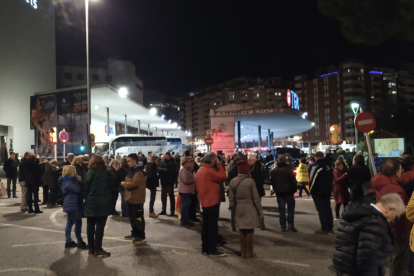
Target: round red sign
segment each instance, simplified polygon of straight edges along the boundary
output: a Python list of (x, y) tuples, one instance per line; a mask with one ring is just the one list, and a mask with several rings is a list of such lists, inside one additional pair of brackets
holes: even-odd
[(376, 121), (373, 115), (369, 113), (365, 112), (364, 112), (357, 115), (354, 122), (356, 127), (360, 132), (367, 133), (375, 129), (376, 125)]
[(212, 138), (209, 138), (205, 139), (205, 144), (210, 146), (211, 145), (215, 142), (214, 141)]
[(59, 140), (63, 143), (64, 143), (68, 142), (69, 138), (69, 134), (64, 130), (60, 132), (59, 135)]

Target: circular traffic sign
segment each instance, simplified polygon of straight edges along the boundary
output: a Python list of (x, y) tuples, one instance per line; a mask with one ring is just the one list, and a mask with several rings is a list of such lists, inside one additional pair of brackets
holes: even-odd
[(208, 129), (207, 131), (206, 129), (206, 136), (211, 137), (213, 134), (213, 130), (212, 129)]
[(214, 141), (212, 138), (209, 138), (205, 139), (205, 144), (210, 146), (211, 145), (215, 142)]
[(64, 143), (68, 142), (69, 138), (69, 134), (64, 130), (60, 132), (59, 135), (59, 140), (63, 143)]
[(376, 121), (373, 115), (369, 113), (365, 112), (364, 112), (357, 115), (354, 122), (356, 127), (360, 132), (367, 133), (375, 129), (376, 125)]

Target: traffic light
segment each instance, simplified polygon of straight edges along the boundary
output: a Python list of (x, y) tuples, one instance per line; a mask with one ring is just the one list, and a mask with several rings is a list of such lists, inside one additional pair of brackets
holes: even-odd
[(57, 134), (56, 127), (53, 127), (49, 129), (49, 141), (54, 144), (58, 143), (57, 142)]
[(339, 144), (341, 142), (340, 135), (340, 129), (339, 125), (335, 124), (330, 127), (331, 138), (330, 140), (332, 144)]
[(80, 151), (84, 151), (85, 149), (84, 141), (82, 140), (80, 144)]

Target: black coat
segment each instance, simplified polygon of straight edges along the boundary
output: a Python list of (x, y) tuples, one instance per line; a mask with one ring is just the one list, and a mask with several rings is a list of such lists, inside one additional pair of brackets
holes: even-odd
[(266, 159), (266, 164), (269, 162), (274, 160), (274, 156), (272, 155), (267, 155), (265, 161)]
[(175, 160), (171, 157), (170, 160), (165, 160), (158, 165), (158, 170), (160, 177), (162, 186), (174, 185), (177, 174)]
[(18, 172), (17, 168), (19, 164), (19, 160), (16, 158), (13, 160), (9, 158), (9, 160), (8, 158), (4, 164), (3, 169), (6, 173), (6, 177), (9, 178), (13, 178), (18, 176)]
[(39, 166), (43, 165), (45, 171), (43, 173), (43, 184), (47, 185), (49, 190), (57, 190), (59, 189), (59, 185), (58, 181), (62, 174), (62, 170), (61, 168), (57, 168), (53, 166), (49, 163), (44, 163)]
[(117, 193), (119, 189), (117, 179), (118, 181), (118, 176), (117, 171), (114, 167), (110, 167), (108, 170), (111, 174), (114, 180), (115, 184), (114, 192), (115, 190)]
[(265, 195), (264, 184), (264, 179), (263, 172), (261, 171), (254, 170), (250, 172), (251, 176), (253, 179), (255, 181), (259, 196), (262, 197)]
[(229, 183), (230, 183), (230, 181), (234, 178), (238, 176), (238, 167), (236, 163), (235, 165), (231, 167), (230, 171), (228, 171), (228, 176), (226, 181)]
[(334, 266), (338, 275), (385, 275), (384, 264), (393, 252), (393, 238), (388, 224), (384, 216), (376, 209), (372, 206), (355, 203), (351, 203), (345, 209), (342, 215), (342, 219), (338, 226), (335, 250), (333, 261)]
[(366, 182), (370, 182), (371, 178), (371, 176), (369, 168), (364, 164), (363, 164), (358, 163), (353, 166), (349, 168), (347, 173), (349, 182), (349, 186), (352, 191), (356, 191), (361, 192), (363, 191), (362, 185)]
[(116, 182), (119, 191), (123, 191), (124, 189), (124, 188), (121, 184), (121, 182), (125, 181), (125, 179), (127, 175), (129, 170), (121, 167), (117, 172), (117, 184)]
[(310, 171), (310, 191), (312, 195), (323, 196), (331, 196), (333, 187), (333, 170), (332, 168), (326, 159), (318, 159), (312, 167)]
[(25, 165), (27, 161), (27, 159), (23, 158), (22, 157), (21, 162), (19, 166), (19, 182), (23, 182), (26, 181), (25, 178)]
[(292, 195), (296, 192), (297, 188), (297, 183), (293, 167), (289, 164), (278, 162), (277, 167), (270, 172), (271, 183), (275, 192), (279, 196), (288, 196)]
[(157, 171), (157, 165), (152, 163), (149, 163), (146, 168), (147, 179), (146, 180), (146, 187), (149, 189), (151, 189), (155, 187), (158, 187), (159, 183), (159, 177)]
[(69, 161), (66, 159), (66, 161), (62, 163), (62, 167), (65, 166), (70, 166), (71, 165)]
[(85, 178), (85, 175), (86, 173), (84, 169), (83, 165), (77, 164), (75, 164), (76, 172), (80, 177), (81, 175), (81, 182), (84, 182)]
[(27, 161), (25, 165), (24, 166), (24, 171), (25, 175), (26, 185), (29, 188), (37, 188), (42, 185), (41, 174), (41, 170), (38, 161)]

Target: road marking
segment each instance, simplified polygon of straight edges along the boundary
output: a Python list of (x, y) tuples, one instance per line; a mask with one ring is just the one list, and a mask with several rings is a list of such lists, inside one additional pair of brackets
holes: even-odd
[(58, 213), (62, 211), (64, 210), (61, 208), (51, 214), (50, 217), (51, 222), (55, 225), (59, 227), (63, 227), (63, 225), (59, 223), (56, 219), (57, 212)]
[(16, 272), (20, 272), (29, 271), (38, 272), (42, 273), (47, 276), (56, 276), (57, 274), (51, 270), (47, 269), (37, 268), (17, 268), (15, 269), (6, 269), (0, 270), (0, 273)]
[(42, 243), (26, 244), (22, 244), (14, 245), (11, 247), (22, 247), (33, 246), (42, 245), (57, 244), (63, 244), (66, 242), (51, 242), (47, 243)]
[(309, 264), (305, 264), (299, 263), (289, 262), (277, 260), (271, 260), (271, 262), (283, 264), (292, 265), (305, 267), (309, 267), (310, 266)]

